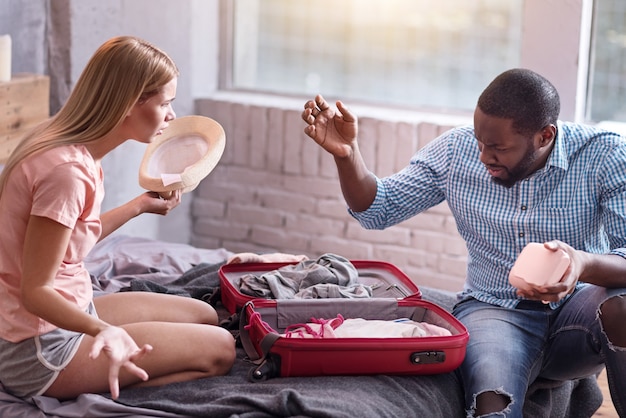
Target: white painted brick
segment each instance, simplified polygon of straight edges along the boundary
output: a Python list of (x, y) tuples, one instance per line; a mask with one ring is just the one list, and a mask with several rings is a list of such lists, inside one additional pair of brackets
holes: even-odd
[(325, 237), (319, 237), (312, 240), (310, 249), (311, 253), (321, 255), (327, 253), (332, 253), (343, 256), (349, 259), (373, 259), (372, 244), (357, 242), (350, 240), (346, 240), (336, 236), (327, 236)]
[(269, 209), (285, 211), (292, 213), (305, 212), (312, 212), (315, 210), (316, 198), (312, 196), (308, 196), (296, 195), (282, 190), (272, 189), (259, 194), (259, 201), (261, 205)]
[(263, 207), (257, 206), (230, 204), (227, 211), (226, 216), (227, 221), (232, 223), (251, 224), (258, 224), (276, 228), (282, 228), (284, 221), (284, 216), (277, 212)]
[(396, 152), (394, 156), (394, 163), (393, 172), (399, 171), (407, 165), (409, 164), (411, 157), (418, 151), (417, 130), (417, 126), (412, 123), (398, 123), (397, 132), (398, 140), (396, 146)]
[(395, 166), (397, 151), (397, 147), (398, 137), (396, 131), (396, 123), (386, 122), (379, 122), (376, 127), (376, 140), (377, 144), (376, 149), (376, 165), (372, 170), (380, 177), (384, 177), (393, 174), (395, 171)]
[(467, 257), (467, 248), (464, 240), (459, 236), (447, 236), (443, 237), (445, 252), (450, 255), (455, 256)]
[(266, 168), (267, 160), (267, 156), (269, 152), (268, 139), (268, 112), (267, 108), (258, 106), (251, 106), (249, 113), (250, 150), (250, 168), (257, 169)]
[(192, 234), (190, 240), (190, 245), (199, 248), (215, 249), (222, 248), (221, 240), (214, 238), (209, 238), (195, 234)]
[(254, 203), (255, 190), (256, 188), (252, 186), (232, 183), (230, 184), (221, 184), (212, 184), (210, 188), (204, 188), (204, 187), (197, 189), (197, 194), (200, 198), (213, 199), (223, 202)]
[(463, 287), (464, 277), (455, 277), (443, 275), (439, 273), (421, 269), (407, 268), (405, 272), (419, 288), (428, 287), (455, 292), (461, 291)]
[(467, 259), (464, 257), (457, 257), (449, 256), (442, 254), (439, 260), (439, 264), (438, 271), (451, 276), (465, 276), (467, 269)]
[(410, 244), (411, 236), (411, 232), (409, 229), (398, 226), (391, 227), (384, 230), (370, 230), (363, 228), (359, 223), (348, 223), (347, 226), (346, 237), (353, 240), (371, 242), (377, 244), (391, 244), (408, 246)]
[[(337, 166), (336, 165), (334, 159), (331, 154), (328, 153), (324, 150), (320, 149), (320, 157), (319, 161), (320, 167), (320, 177), (333, 179), (338, 182)], [(314, 143), (316, 147), (318, 145)]]
[(450, 125), (437, 125), (438, 127), (437, 132), (437, 136), (439, 136), (454, 128), (456, 126)]
[(430, 269), (435, 271), (439, 271), (440, 265), (440, 254), (435, 254), (431, 253), (430, 256), (425, 257), (424, 260), (424, 264), (425, 268)]
[(459, 235), (460, 237), (458, 230), (456, 222), (453, 216), (451, 214), (445, 217), (444, 226), (444, 230), (445, 232), (450, 234)]
[(418, 229), (436, 231), (441, 231), (444, 225), (445, 220), (445, 216), (439, 214), (426, 211), (415, 216), (403, 222), (402, 221), (402, 226), (407, 227), (413, 229)]
[(304, 179), (298, 176), (283, 176), (283, 184), (286, 190), (301, 194), (314, 196), (324, 198), (337, 198), (341, 196), (341, 188), (337, 181), (327, 179), (317, 178), (310, 178)]
[(407, 246), (393, 245), (374, 245), (374, 250), (373, 254), (374, 258), (394, 264), (396, 266), (405, 266), (413, 264), (418, 266), (422, 264), (423, 262), (424, 255), (414, 249)]
[[(222, 172), (220, 177), (211, 175), (211, 177), (223, 183), (229, 183), (247, 185), (254, 185), (263, 184), (269, 181), (273, 181), (275, 182), (280, 181), (281, 175), (277, 173), (273, 173), (263, 170), (247, 167), (249, 166), (243, 166), (229, 165), (226, 172)], [(268, 179), (272, 176), (272, 180)]]
[(418, 126), (418, 144), (419, 148), (423, 147), (434, 139), (439, 135), (439, 126), (431, 123), (422, 122)]
[(284, 116), (284, 122), (285, 126), (284, 131), (284, 145), (283, 162), (284, 172), (288, 174), (293, 174), (297, 175), (301, 173), (303, 161), (303, 154), (302, 150), (304, 143), (299, 134), (301, 125), (298, 121), (300, 112), (290, 111), (285, 111)]
[(202, 100), (198, 102), (198, 114), (209, 117), (217, 121), (224, 128), (226, 140), (225, 150), (220, 162), (230, 163), (235, 153), (234, 142), (230, 138), (233, 133), (233, 118), (231, 110), (232, 104), (227, 102), (223, 102), (210, 100)]
[(379, 141), (377, 128), (379, 121), (371, 118), (363, 118), (359, 120), (359, 134), (358, 139), (359, 149), (368, 168), (374, 170), (377, 165), (377, 142)]
[(277, 109), (269, 109), (268, 114), (268, 139), (267, 162), (267, 169), (273, 172), (283, 173), (283, 168), (284, 136), (284, 111)]
[(262, 254), (278, 252), (283, 252), (273, 247), (262, 245), (258, 245), (247, 241), (223, 240), (223, 246), (228, 249), (234, 253), (252, 252), (253, 253)]
[(446, 215), (446, 216), (451, 214), (451, 212), (447, 202), (443, 202), (435, 206), (428, 209), (427, 213), (432, 213)]
[(205, 217), (212, 218), (220, 218), (225, 216), (225, 212), (226, 210), (224, 202), (220, 202), (215, 200), (207, 199), (199, 197), (195, 197), (192, 202), (191, 209), (191, 213), (194, 218), (201, 218)]
[(236, 103), (231, 106), (231, 130), (229, 138), (232, 145), (231, 149), (233, 153), (232, 158), (233, 163), (244, 166), (250, 166), (250, 153), (251, 147), (249, 131), (250, 125), (250, 111), (249, 106)]
[(318, 216), (313, 216), (306, 214), (294, 214), (285, 218), (285, 226), (287, 230), (301, 234), (310, 235), (313, 239), (318, 236), (322, 235), (342, 235), (345, 228), (345, 223), (340, 221), (326, 218), (321, 218)]
[(250, 227), (246, 225), (236, 224), (225, 222), (223, 220), (199, 219), (194, 222), (194, 231), (198, 236), (209, 237), (213, 237), (221, 239), (233, 239), (244, 240), (248, 239)]
[(411, 246), (421, 251), (428, 252), (435, 254), (438, 254), (446, 251), (446, 236), (439, 231), (435, 231), (413, 230), (411, 242)]
[(250, 237), (250, 242), (260, 245), (264, 245), (280, 249), (281, 251), (290, 252), (300, 252), (308, 250), (309, 237), (294, 233), (285, 229), (279, 229), (258, 225), (252, 225)]
[(316, 206), (316, 210), (317, 214), (321, 216), (328, 217), (345, 220), (348, 220), (356, 222), (348, 212), (347, 208), (347, 204), (343, 198), (339, 199), (331, 198), (326, 199), (317, 199)]
[[(193, 244), (205, 248), (223, 247), (235, 252), (281, 252), (305, 254), (312, 258), (328, 252), (335, 253), (353, 259), (376, 259), (391, 262), (421, 285), (456, 291), (462, 289), (467, 260), (465, 245), (456, 230), (456, 224), (445, 202), (386, 231), (366, 231), (348, 214), (340, 188), (334, 158), (303, 133), (304, 125), (298, 111), (254, 106), (247, 108), (231, 103), (199, 99), (197, 111), (219, 121), (227, 132), (227, 148), (225, 155), (210, 176), (203, 180), (193, 194), (192, 210)], [(374, 118), (361, 118), (360, 123), (359, 145), (368, 167), (381, 176), (403, 169), (417, 149), (447, 130), (449, 126), (426, 123), (380, 121)]]

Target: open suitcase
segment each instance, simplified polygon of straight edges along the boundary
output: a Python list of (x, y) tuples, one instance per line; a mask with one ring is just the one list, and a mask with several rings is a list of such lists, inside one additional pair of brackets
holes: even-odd
[[(372, 287), (372, 298), (402, 298), (412, 295), (420, 296), (421, 292), (412, 280), (394, 265), (383, 261), (359, 260), (349, 260), (358, 271), (358, 282)], [(241, 310), (245, 303), (256, 298), (241, 293), (237, 284), (238, 279), (245, 274), (261, 275), (294, 263), (244, 263), (240, 264), (227, 264), (221, 267), (219, 273), (222, 305), (232, 314)]]
[[(250, 369), (249, 377), (251, 381), (261, 381), (272, 377), (332, 375), (358, 375), (389, 374), (400, 375), (445, 373), (456, 369), (464, 359), (466, 346), (469, 336), (464, 326), (447, 311), (435, 304), (421, 299), (419, 294), (404, 298), (276, 300), (255, 299), (246, 303), (241, 311), (240, 326), (240, 339), (249, 359), (257, 365)], [(308, 322), (312, 318), (334, 318), (339, 314), (346, 318), (393, 320), (408, 318), (418, 322), (425, 322), (443, 327), (450, 331), (451, 335), (438, 336), (389, 338), (287, 338), (281, 335), (289, 325)]]

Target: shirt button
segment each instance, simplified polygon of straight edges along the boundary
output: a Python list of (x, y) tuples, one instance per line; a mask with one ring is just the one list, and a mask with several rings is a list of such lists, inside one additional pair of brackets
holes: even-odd
[(522, 232), (520, 232), (519, 235), (519, 237), (523, 237), (526, 235)]
[(526, 209), (527, 211), (527, 206), (526, 205), (522, 205), (521, 208), (521, 210), (525, 211)]

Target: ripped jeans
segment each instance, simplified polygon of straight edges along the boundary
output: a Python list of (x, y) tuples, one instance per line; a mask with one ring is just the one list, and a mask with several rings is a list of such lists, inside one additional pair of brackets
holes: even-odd
[(471, 299), (460, 302), (454, 309), (454, 314), (467, 328), (470, 336), (465, 359), (458, 371), (464, 386), (467, 417), (473, 417), (476, 397), (483, 392), (495, 392), (509, 397), (510, 401), (505, 411), (485, 415), (493, 417), (522, 417), (523, 404), (528, 386), (538, 377), (561, 381), (576, 379), (600, 372), (605, 364), (611, 387), (612, 399), (620, 416), (626, 416), (626, 348), (610, 345), (603, 331), (598, 315), (600, 305), (611, 296), (626, 295), (626, 289), (610, 289), (588, 285), (577, 290), (570, 299), (556, 310), (543, 309), (540, 303), (535, 309), (507, 309)]

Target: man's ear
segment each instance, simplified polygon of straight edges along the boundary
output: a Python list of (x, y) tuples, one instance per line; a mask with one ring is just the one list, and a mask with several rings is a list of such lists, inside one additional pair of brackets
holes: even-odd
[(540, 132), (541, 136), (540, 143), (541, 147), (549, 145), (556, 137), (557, 129), (555, 125), (551, 124), (544, 126)]

